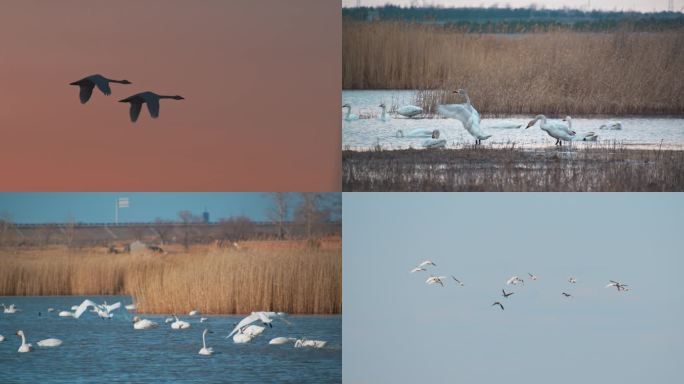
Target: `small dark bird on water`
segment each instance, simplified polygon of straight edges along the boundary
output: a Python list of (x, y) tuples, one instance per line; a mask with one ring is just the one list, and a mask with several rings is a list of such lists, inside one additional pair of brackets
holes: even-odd
[(502, 289), (503, 294), (501, 295), (505, 298), (509, 298), (507, 297), (514, 294), (514, 292), (506, 293), (504, 289)]
[(493, 302), (492, 306), (498, 305), (500, 306), (502, 310), (504, 310), (504, 306), (499, 302), (498, 301), (494, 303)]

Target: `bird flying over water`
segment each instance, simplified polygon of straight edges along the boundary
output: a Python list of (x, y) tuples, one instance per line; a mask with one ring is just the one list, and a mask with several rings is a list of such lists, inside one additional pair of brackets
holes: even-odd
[(504, 307), (500, 302), (496, 301), (498, 302), (494, 302), (492, 305), (492, 306), (499, 305), (502, 310), (504, 310)]
[(75, 85), (80, 87), (79, 96), (81, 103), (84, 104), (91, 98), (92, 92), (95, 86), (105, 95), (110, 95), (111, 91), (109, 83), (130, 84), (132, 83), (127, 80), (116, 80), (110, 79), (98, 74), (94, 74), (77, 81), (71, 83), (68, 85)]

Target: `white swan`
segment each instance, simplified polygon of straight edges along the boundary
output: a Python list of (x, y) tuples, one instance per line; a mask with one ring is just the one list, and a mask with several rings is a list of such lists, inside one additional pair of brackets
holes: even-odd
[(158, 327), (158, 323), (151, 321), (147, 319), (142, 319), (137, 316), (135, 316), (132, 321), (134, 322), (133, 326), (135, 330), (143, 330), (150, 329)]
[(253, 336), (245, 334), (240, 331), (233, 336), (233, 339), (234, 343), (249, 343), (253, 338)]
[(397, 130), (396, 135), (397, 138), (402, 138), (406, 137), (415, 138), (421, 138), (423, 137), (428, 138), (432, 138), (436, 131), (438, 136), (440, 131), (436, 129), (418, 128), (412, 130), (405, 135), (402, 129)]
[(113, 313), (112, 315), (111, 312), (121, 307), (121, 303), (119, 302), (109, 305), (105, 302), (102, 304), (98, 304), (88, 299), (86, 299), (80, 304), (74, 312), (73, 317), (78, 319), (89, 307), (93, 307), (93, 311), (101, 318), (109, 319), (113, 317)]
[(502, 120), (504, 121), (499, 121), (494, 123), (494, 124), (488, 126), (488, 128), (499, 129), (517, 129), (521, 128), (523, 124), (508, 120)]
[(429, 265), (433, 266), (437, 266), (436, 265), (433, 261), (429, 260), (427, 260), (422, 262), (416, 267), (421, 268), (425, 267)]
[(23, 331), (21, 330), (20, 330), (16, 332), (16, 335), (21, 337), (22, 343), (17, 351), (21, 353), (30, 352), (32, 349), (32, 345), (26, 343), (26, 339)]
[(61, 345), (62, 344), (62, 340), (54, 338), (49, 338), (37, 342), (37, 345), (41, 347), (57, 347)]
[(252, 336), (257, 336), (264, 332), (265, 328), (266, 327), (255, 325), (248, 325), (242, 332), (245, 334)]
[(269, 341), (269, 345), (280, 345), (285, 344), (292, 343), (296, 342), (296, 338), (281, 337), (278, 337), (274, 338)]
[(84, 105), (90, 98), (95, 85), (105, 95), (110, 95), (111, 91), (109, 83), (130, 84), (132, 83), (127, 80), (116, 80), (105, 78), (103, 75), (95, 74), (69, 84), (79, 86), (80, 89), (79, 94), (80, 102)]
[(400, 107), (396, 110), (397, 114), (410, 118), (411, 118), (420, 114), (424, 111), (421, 107), (413, 105), (406, 105), (401, 107)]
[(229, 337), (237, 333), (245, 327), (250, 324), (256, 321), (260, 320), (264, 324), (272, 328), (272, 321), (271, 317), (279, 317), (283, 316), (279, 313), (259, 311), (261, 312), (253, 312), (248, 316), (244, 318), (238, 323), (227, 337)]
[(626, 291), (630, 289), (625, 287), (629, 286), (627, 284), (623, 284), (619, 282), (611, 280), (609, 280), (610, 282), (607, 286), (606, 284), (606, 288), (611, 287), (616, 287), (618, 292), (622, 290), (622, 291)]
[(176, 95), (171, 96), (161, 95), (148, 91), (133, 95), (118, 101), (121, 102), (126, 102), (130, 103), (130, 118), (132, 122), (136, 122), (142, 108), (142, 104), (147, 104), (148, 110), (152, 118), (157, 118), (159, 115), (160, 104), (159, 103), (161, 99), (185, 100), (182, 96)]
[(167, 324), (170, 323), (174, 322), (174, 318), (166, 318), (164, 322)]
[[(594, 132), (588, 132), (586, 133), (578, 134), (576, 133), (574, 137), (573, 135), (572, 141), (597, 141), (598, 137)], [(568, 126), (572, 131), (572, 120), (570, 116), (566, 116), (563, 120), (564, 121), (568, 124)]]
[(179, 318), (175, 315), (173, 315), (175, 319), (176, 320), (172, 323), (171, 324), (171, 328), (175, 330), (191, 328), (189, 327), (191, 326), (189, 322), (179, 320)]
[(295, 348), (309, 347), (310, 348), (324, 348), (327, 343), (327, 341), (314, 340), (308, 340), (303, 338), (297, 340), (294, 345)]
[(380, 116), (379, 115), (378, 120), (385, 122), (390, 121), (391, 119), (391, 118), (386, 112), (386, 107), (385, 103), (381, 103), (379, 106), (382, 110), (382, 112)]
[(421, 144), (424, 148), (428, 149), (441, 148), (445, 148), (446, 146), (447, 140), (445, 139), (430, 138), (423, 141)]
[(209, 319), (205, 317), (201, 317), (200, 320), (201, 323), (208, 321)]
[(600, 126), (599, 129), (616, 130), (620, 130), (622, 129), (622, 125), (621, 122), (617, 121), (610, 121)]
[(520, 278), (517, 276), (513, 276), (505, 283), (508, 285), (516, 285), (519, 283), (523, 284), (524, 286), (524, 280)]
[(212, 333), (214, 332), (207, 330), (209, 329), (205, 329), (202, 334), (202, 339), (203, 347), (199, 350), (198, 354), (208, 356), (208, 355), (212, 355), (214, 353), (213, 348), (209, 347), (206, 346), (206, 344), (205, 337), (207, 333)]
[(135, 304), (128, 304), (130, 305), (125, 305), (125, 309), (129, 311), (133, 311), (137, 308)]
[(412, 273), (426, 271), (426, 269), (425, 268), (417, 267), (415, 268), (414, 268), (409, 272)]
[(0, 342), (3, 342), (5, 339), (6, 338), (2, 335), (0, 335)]
[(526, 125), (526, 129), (531, 127), (535, 125), (537, 121), (541, 121), (540, 128), (546, 132), (550, 136), (557, 140), (555, 144), (556, 145), (562, 146), (562, 141), (572, 141), (576, 133), (570, 129), (570, 125), (562, 121), (554, 120), (547, 120), (546, 115), (538, 115)]
[(574, 277), (570, 277), (568, 280), (569, 283), (575, 284), (577, 282), (575, 278)]
[(345, 104), (341, 107), (343, 108), (347, 108), (347, 110), (344, 117), (344, 120), (349, 121), (354, 121), (359, 119), (358, 115), (354, 114), (351, 113), (351, 105), (348, 103)]
[(437, 109), (440, 114), (444, 116), (454, 118), (460, 121), (465, 129), (476, 139), (476, 145), (481, 144), (481, 141), (489, 138), (492, 136), (483, 131), (480, 126), (480, 116), (476, 109), (472, 105), (466, 90), (460, 89), (452, 92), (463, 96), (467, 99), (465, 104), (458, 104), (438, 105)]
[(16, 304), (10, 304), (9, 307), (5, 306), (4, 302), (3, 304), (0, 304), (1, 305), (3, 306), (4, 310), (3, 312), (6, 314), (14, 314), (20, 311), (15, 305)]
[(431, 276), (426, 280), (426, 284), (430, 285), (439, 284), (443, 287), (444, 285), (442, 280), (448, 278), (445, 276)]
[(58, 314), (59, 317), (74, 317), (74, 312), (66, 311), (60, 311)]
[(50, 313), (55, 311), (55, 309), (53, 308), (49, 308), (46, 310)]
[(187, 314), (190, 316), (195, 316), (199, 315), (200, 312), (196, 310), (192, 310)]

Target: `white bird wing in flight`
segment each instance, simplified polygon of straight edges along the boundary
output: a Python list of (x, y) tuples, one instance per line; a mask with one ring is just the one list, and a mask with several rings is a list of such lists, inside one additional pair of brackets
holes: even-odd
[(258, 313), (253, 313), (248, 316), (244, 318), (239, 322), (228, 336), (229, 338), (245, 326), (250, 324), (259, 319), (259, 317)]
[(454, 118), (460, 121), (465, 125), (472, 116), (472, 111), (467, 105), (463, 104), (447, 104), (443, 105), (438, 105), (437, 108), (438, 113), (446, 117)]
[(105, 310), (108, 312), (110, 312), (119, 309), (121, 306), (121, 302), (118, 302), (113, 304), (104, 306)]
[(88, 299), (86, 299), (80, 304), (74, 313), (73, 318), (78, 318), (85, 312), (87, 308), (91, 306), (97, 308), (98, 306), (97, 304), (92, 301)]

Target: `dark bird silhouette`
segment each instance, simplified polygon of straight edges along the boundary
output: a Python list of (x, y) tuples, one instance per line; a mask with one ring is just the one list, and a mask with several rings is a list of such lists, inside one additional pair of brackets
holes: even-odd
[(504, 289), (502, 289), (502, 294), (503, 292), (502, 296), (505, 298), (508, 298), (509, 296), (514, 294), (514, 292), (506, 293)]
[(118, 101), (121, 102), (126, 102), (130, 103), (130, 118), (132, 122), (137, 121), (143, 103), (146, 103), (150, 114), (152, 118), (158, 118), (160, 105), (159, 103), (160, 99), (165, 99), (184, 100), (183, 96), (175, 95), (171, 96), (159, 95), (149, 91), (136, 94)]
[(80, 90), (79, 96), (82, 104), (85, 104), (91, 97), (94, 88), (96, 85), (104, 95), (110, 95), (111, 91), (109, 83), (130, 84), (132, 83), (127, 80), (116, 80), (105, 78), (103, 75), (95, 74), (69, 84), (79, 86)]
[(499, 302), (498, 301), (494, 303), (493, 302), (492, 306), (498, 305), (500, 306), (502, 310), (504, 310), (504, 306)]
[(566, 297), (571, 297), (573, 296), (567, 293), (563, 292), (561, 293)]

